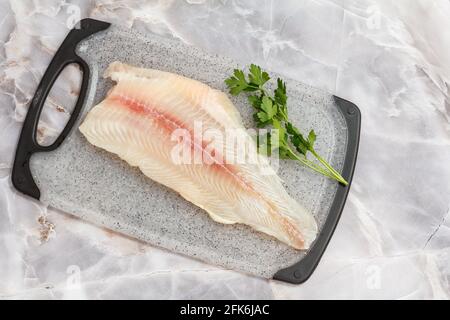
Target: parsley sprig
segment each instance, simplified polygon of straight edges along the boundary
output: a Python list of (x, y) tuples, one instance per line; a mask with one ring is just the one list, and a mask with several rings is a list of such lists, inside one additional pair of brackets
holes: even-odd
[[(272, 95), (266, 90), (265, 85), (270, 79), (268, 73), (262, 70), (259, 66), (252, 64), (249, 68), (249, 72), (246, 77), (244, 71), (235, 69), (232, 77), (225, 80), (231, 94), (236, 96), (244, 92), (248, 94), (248, 101), (254, 109), (254, 117), (257, 127), (261, 128), (266, 127), (271, 127), (278, 130), (268, 134), (264, 137), (258, 137), (258, 151), (269, 156), (278, 149), (280, 158), (294, 160), (327, 177), (334, 179), (347, 186), (348, 182), (331, 165), (318, 154), (314, 148), (316, 137), (314, 130), (311, 130), (306, 137), (301, 132), (288, 118), (286, 85), (279, 77), (277, 80), (277, 86)], [(308, 153), (312, 154), (318, 161), (313, 161), (307, 158)]]

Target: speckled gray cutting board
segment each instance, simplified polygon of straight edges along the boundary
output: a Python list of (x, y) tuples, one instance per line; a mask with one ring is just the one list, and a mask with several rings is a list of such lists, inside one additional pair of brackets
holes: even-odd
[[(214, 222), (203, 210), (185, 200), (175, 192), (147, 178), (137, 169), (131, 167), (114, 155), (99, 149), (88, 143), (76, 126), (57, 151), (34, 154), (31, 160), (31, 172), (41, 192), (41, 201), (71, 214), (155, 245), (217, 265), (264, 277), (270, 278), (279, 270), (295, 263), (303, 257), (305, 252), (295, 250), (266, 235), (242, 225), (225, 225)], [(230, 59), (209, 54), (175, 40), (149, 34), (143, 35), (131, 30), (126, 30), (111, 26), (108, 30), (95, 34), (78, 45), (77, 52), (91, 67), (90, 92), (79, 123), (93, 106), (104, 98), (112, 83), (102, 77), (105, 68), (112, 62), (116, 60), (134, 65), (158, 69), (176, 73), (201, 81), (215, 88), (226, 91), (223, 80), (229, 76), (234, 68), (243, 66)], [(306, 132), (313, 127), (318, 136), (317, 149), (339, 171), (343, 165), (347, 140), (347, 127), (343, 116), (335, 105), (331, 95), (292, 80), (287, 80), (290, 110), (290, 119)], [(289, 194), (311, 211), (321, 227), (328, 213), (337, 188), (337, 184), (314, 173), (291, 161), (281, 161), (278, 173), (284, 181)], [(252, 127), (252, 114), (245, 97), (231, 98), (243, 116), (245, 127)]]

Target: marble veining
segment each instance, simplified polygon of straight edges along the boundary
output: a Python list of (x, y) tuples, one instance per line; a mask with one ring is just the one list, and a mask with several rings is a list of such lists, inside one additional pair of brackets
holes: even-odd
[[(133, 298), (142, 299), (201, 298), (300, 299), (337, 298), (450, 299), (450, 97), (450, 39), (445, 31), (450, 29), (450, 1), (405, 0), (393, 1), (358, 0), (261, 1), (218, 0), (214, 1), (66, 1), (56, 0), (14, 1), (0, 0), (0, 229), (0, 298), (16, 299), (31, 298)], [(90, 224), (26, 198), (13, 191), (10, 180), (11, 163), (17, 139), (28, 104), (47, 65), (72, 23), (81, 17), (91, 17), (112, 22), (121, 26), (181, 40), (209, 51), (244, 61), (255, 62), (289, 77), (349, 99), (359, 106), (363, 116), (359, 157), (351, 191), (338, 228), (317, 270), (307, 283), (297, 286), (262, 279), (215, 267), (153, 247)], [(79, 75), (76, 68), (69, 68), (51, 95), (41, 121), (40, 132), (42, 138), (56, 133), (67, 118), (78, 89)]]

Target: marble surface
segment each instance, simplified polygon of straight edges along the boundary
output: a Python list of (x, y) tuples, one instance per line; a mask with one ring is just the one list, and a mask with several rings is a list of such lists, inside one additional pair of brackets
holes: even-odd
[[(0, 298), (15, 299), (33, 298), (58, 299), (64, 298), (213, 299), (239, 298), (256, 299), (361, 299), (449, 299), (450, 295), (450, 39), (450, 0), (406, 0), (393, 1), (347, 0), (264, 1), (202, 0), (178, 1), (66, 1), (56, 0), (0, 1)], [(316, 272), (304, 285), (296, 286), (262, 279), (215, 267), (153, 247), (89, 224), (25, 198), (12, 189), (10, 179), (11, 162), (18, 134), (31, 97), (49, 61), (71, 24), (80, 17), (92, 17), (182, 40), (210, 51), (256, 63), (353, 101), (361, 108), (363, 121), (359, 157), (352, 187), (340, 224)], [(67, 118), (71, 103), (76, 95), (79, 78), (76, 68), (68, 69), (50, 97), (39, 131), (42, 140), (56, 132)]]

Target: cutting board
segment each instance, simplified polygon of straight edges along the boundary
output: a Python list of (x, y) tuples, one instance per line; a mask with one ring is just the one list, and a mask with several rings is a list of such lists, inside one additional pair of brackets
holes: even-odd
[[(249, 62), (239, 63), (228, 58), (208, 53), (179, 41), (117, 27), (109, 23), (85, 18), (69, 33), (52, 60), (41, 81), (29, 108), (18, 143), (11, 181), (17, 190), (48, 205), (94, 223), (163, 248), (217, 265), (266, 278), (271, 278), (293, 283), (305, 282), (317, 265), (339, 220), (350, 186), (345, 186), (316, 174), (294, 162), (281, 160), (278, 171), (289, 194), (313, 213), (319, 225), (319, 236), (308, 251), (298, 251), (268, 236), (243, 225), (225, 225), (214, 222), (204, 211), (185, 200), (175, 192), (153, 181), (114, 155), (89, 144), (77, 127), (91, 108), (103, 99), (113, 84), (102, 76), (106, 67), (115, 60), (133, 65), (163, 70), (179, 74), (201, 81), (216, 89), (227, 91), (223, 80), (231, 74), (234, 68), (242, 68)], [(288, 87), (290, 119), (307, 133), (313, 127), (318, 136), (315, 149), (351, 183), (359, 142), (360, 112), (353, 103), (270, 71), (273, 79), (279, 76), (285, 79)], [(48, 146), (40, 146), (36, 139), (37, 123), (46, 98), (57, 77), (66, 66), (73, 63), (78, 64), (83, 72), (80, 94), (66, 126), (54, 143)], [(252, 111), (245, 97), (231, 97), (241, 114), (246, 128), (253, 128)]]

